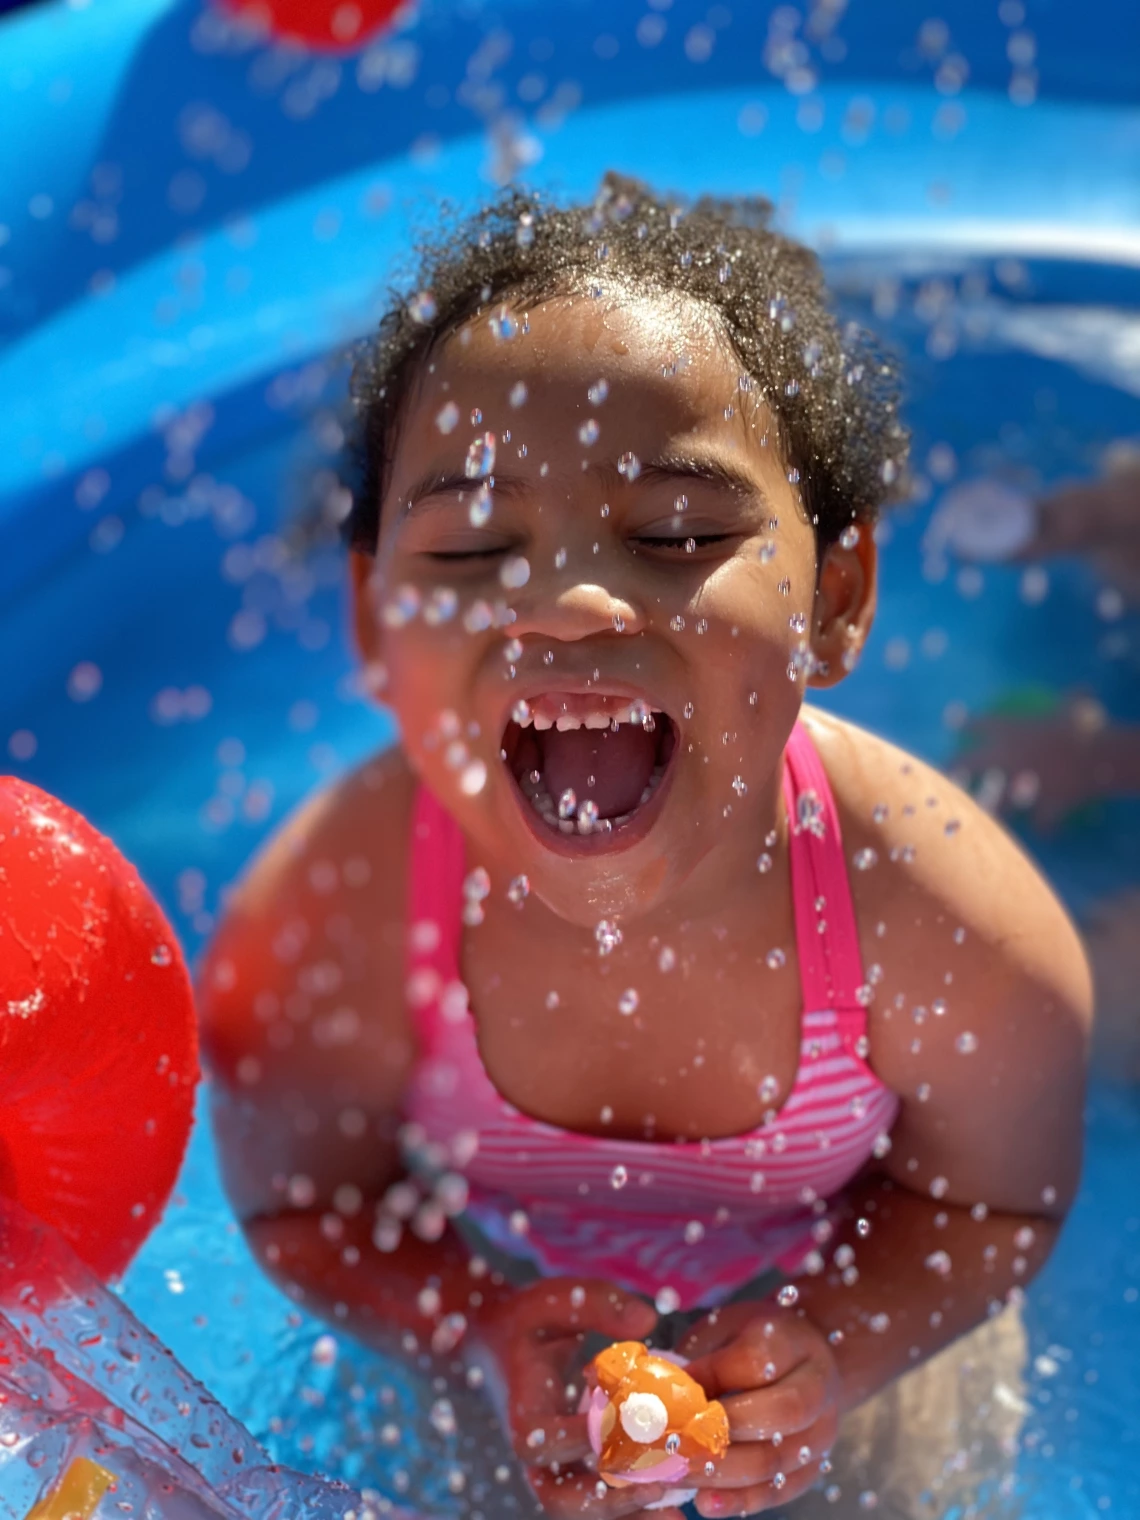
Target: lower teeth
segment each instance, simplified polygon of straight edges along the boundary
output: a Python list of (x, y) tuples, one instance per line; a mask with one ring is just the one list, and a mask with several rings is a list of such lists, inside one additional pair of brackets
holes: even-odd
[[(623, 825), (631, 820), (637, 809), (632, 809), (611, 819), (598, 817), (596, 804), (587, 798), (573, 812), (573, 816), (559, 816), (559, 807), (544, 785), (538, 772), (531, 772), (522, 780), (522, 789), (536, 812), (552, 830), (564, 834), (610, 833), (615, 825)], [(643, 806), (654, 794), (664, 773), (664, 766), (654, 765), (649, 782), (642, 792), (637, 807)]]

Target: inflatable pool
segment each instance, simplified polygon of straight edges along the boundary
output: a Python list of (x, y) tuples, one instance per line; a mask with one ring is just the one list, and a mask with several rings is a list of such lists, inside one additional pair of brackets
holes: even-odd
[[(586, 194), (610, 165), (675, 190), (764, 193), (782, 224), (819, 248), (843, 309), (875, 326), (904, 355), (917, 490), (884, 537), (884, 594), (866, 668), (831, 699), (837, 709), (948, 766), (963, 756), (962, 727), (1023, 691), (1081, 692), (1117, 723), (1138, 719), (1136, 611), (1083, 562), (1012, 563), (929, 552), (931, 522), (953, 490), (981, 481), (1029, 497), (1067, 476), (1095, 476), (1112, 446), (1135, 435), (1140, 379), (1140, 28), (1129, 0), (1084, 9), (1044, 0), (954, 0), (935, 15), (885, 1), (715, 5), (702, 0), (424, 0), (384, 17), (365, 6), (242, 9), (200, 0), (44, 0), (0, 15), (0, 479), (0, 738), (8, 768), (84, 812), (136, 862), (191, 956), (212, 930), (225, 888), (260, 840), (311, 787), (392, 738), (390, 724), (364, 701), (345, 637), (342, 558), (332, 535), (299, 548), (293, 524), (336, 489), (345, 346), (369, 329), (416, 233), (444, 199), (464, 207), (516, 176), (556, 194)], [(496, 1513), (493, 1495), (425, 1373), (366, 1354), (299, 1313), (254, 1268), (223, 1201), (206, 1126), (198, 1124), (170, 1207), (122, 1282), (122, 1301), (277, 1461), (441, 1513)], [(1104, 1082), (1092, 1089), (1086, 1185), (1058, 1252), (1027, 1298), (1026, 1411), (1008, 1512), (1049, 1519), (1140, 1512), (1127, 1416), (1140, 1335), (1135, 1179), (1140, 1143), (1134, 1096)], [(1029, 842), (1078, 914), (1134, 883), (1140, 821), (1134, 801), (1111, 798)], [(930, 1454), (931, 1482), (952, 1458)]]

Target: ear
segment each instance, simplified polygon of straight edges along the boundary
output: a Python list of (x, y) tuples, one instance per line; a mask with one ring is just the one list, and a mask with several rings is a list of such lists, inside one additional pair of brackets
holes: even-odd
[(877, 552), (871, 522), (857, 523), (858, 536), (854, 544), (846, 546), (837, 541), (828, 546), (821, 563), (813, 610), (812, 649), (821, 668), (809, 678), (809, 686), (824, 688), (837, 684), (857, 663), (873, 623), (877, 600)]
[(353, 632), (358, 651), (366, 667), (376, 667), (382, 660), (382, 640), (380, 624), (376, 616), (373, 583), (376, 562), (374, 557), (358, 549), (351, 549), (349, 557), (351, 611)]

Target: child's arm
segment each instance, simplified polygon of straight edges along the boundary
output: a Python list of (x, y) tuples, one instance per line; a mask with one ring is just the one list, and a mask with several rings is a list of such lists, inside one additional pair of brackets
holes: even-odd
[(367, 767), (310, 803), (277, 835), (236, 891), (198, 979), (204, 1050), (211, 1080), (211, 1105), (224, 1184), (254, 1254), (289, 1296), (359, 1340), (392, 1354), (479, 1348), (502, 1381), (501, 1411), (521, 1460), (534, 1464), (529, 1480), (551, 1514), (575, 1516), (584, 1508), (598, 1520), (637, 1515), (659, 1492), (646, 1488), (594, 1497), (595, 1476), (570, 1465), (590, 1451), (583, 1420), (566, 1403), (564, 1391), (582, 1334), (591, 1330), (617, 1340), (646, 1335), (657, 1319), (653, 1309), (602, 1281), (547, 1281), (517, 1293), (491, 1274), (470, 1269), (467, 1252), (449, 1225), (438, 1241), (423, 1240), (406, 1228), (395, 1250), (379, 1250), (373, 1240), (376, 1205), (403, 1172), (395, 1137), (414, 1048), (404, 1000), (404, 850), (412, 780), (395, 754)]
[(406, 1232), (399, 1251), (384, 1256), (371, 1242), (375, 1205), (402, 1175), (396, 1129), (414, 1047), (404, 999), (404, 840), (412, 783), (397, 755), (373, 763), (306, 804), (272, 840), (235, 892), (198, 978), (203, 1045), (211, 1079), (211, 1107), (225, 1187), (251, 1245), (263, 1265), (293, 1296), (373, 1340), (413, 1327), (431, 1334), (433, 1320), (420, 1312), (416, 1300), (429, 1276), (458, 1277), (447, 1308), (457, 1308), (471, 1290), (461, 1252), (450, 1235), (430, 1246)]
[[(724, 1397), (735, 1444), (707, 1484), (732, 1490), (733, 1514), (788, 1501), (810, 1483), (842, 1413), (976, 1324), (1028, 1282), (1046, 1258), (1078, 1185), (1086, 1050), (1092, 1007), (1091, 979), (1077, 935), (1047, 886), (1008, 836), (944, 778), (875, 740), (876, 748), (836, 757), (828, 772), (862, 793), (844, 817), (845, 853), (872, 848), (879, 859), (860, 884), (858, 905), (865, 966), (877, 969), (871, 1019), (871, 1059), (878, 1076), (903, 1099), (887, 1156), (847, 1195), (845, 1223), (825, 1248), (825, 1270), (797, 1282), (794, 1303), (735, 1304), (698, 1325), (679, 1349), (700, 1358), (692, 1369), (711, 1396)], [(874, 824), (874, 804), (890, 797), (887, 820)], [(710, 1495), (700, 1512), (718, 1514)]]

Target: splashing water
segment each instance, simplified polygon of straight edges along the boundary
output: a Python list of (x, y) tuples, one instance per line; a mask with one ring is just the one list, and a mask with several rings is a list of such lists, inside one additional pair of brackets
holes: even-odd
[(437, 314), (437, 304), (434, 296), (430, 290), (420, 290), (408, 301), (407, 310), (413, 321), (422, 324), (430, 323)]
[(469, 446), (465, 461), (465, 473), (468, 478), (473, 479), (489, 476), (494, 471), (497, 448), (497, 438), (493, 432), (487, 431), (477, 436)]
[(600, 955), (608, 955), (622, 943), (622, 934), (620, 929), (611, 919), (601, 919), (595, 929), (595, 939), (598, 945)]

